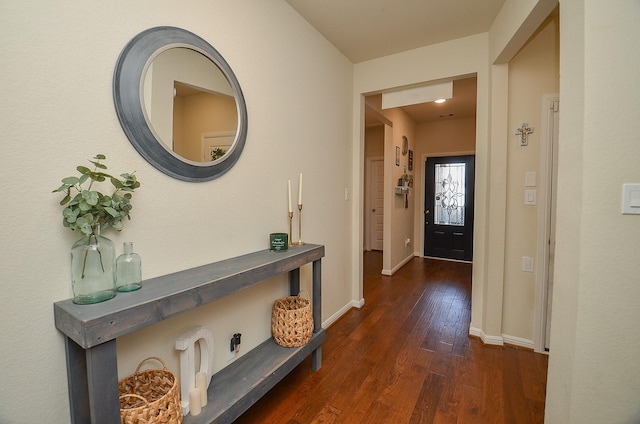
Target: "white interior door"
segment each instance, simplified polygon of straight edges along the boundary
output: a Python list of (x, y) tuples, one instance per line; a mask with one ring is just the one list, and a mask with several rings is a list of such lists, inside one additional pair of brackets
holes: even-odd
[(371, 161), (370, 172), (370, 207), (369, 216), (370, 246), (371, 250), (383, 250), (384, 218), (384, 159), (375, 159)]

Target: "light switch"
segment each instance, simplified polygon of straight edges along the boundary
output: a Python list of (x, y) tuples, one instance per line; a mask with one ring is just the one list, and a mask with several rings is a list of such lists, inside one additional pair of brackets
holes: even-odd
[(524, 200), (525, 205), (536, 205), (537, 203), (537, 190), (533, 189), (529, 190), (525, 190), (525, 202)]
[(522, 258), (522, 271), (525, 272), (532, 272), (534, 271), (533, 266), (533, 258), (524, 256)]
[(622, 209), (622, 214), (640, 214), (640, 184), (623, 184)]

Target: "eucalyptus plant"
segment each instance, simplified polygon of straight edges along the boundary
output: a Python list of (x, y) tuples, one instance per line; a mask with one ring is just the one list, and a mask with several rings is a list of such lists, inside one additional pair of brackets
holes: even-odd
[(212, 162), (213, 161), (214, 161), (225, 155), (226, 151), (224, 149), (220, 148), (216, 148), (211, 151)]
[[(130, 212), (132, 208), (131, 201), (133, 191), (141, 186), (134, 173), (120, 174), (120, 178), (106, 173), (107, 167), (102, 161), (106, 159), (105, 154), (99, 154), (89, 161), (93, 166), (93, 170), (85, 166), (77, 166), (78, 176), (71, 176), (62, 179), (62, 185), (52, 192), (65, 192), (64, 198), (60, 201), (60, 205), (65, 206), (63, 210), (63, 225), (73, 230), (76, 234), (85, 236), (89, 235), (96, 236), (97, 230), (112, 227), (118, 231), (122, 229), (124, 217), (130, 220)], [(112, 194), (104, 194), (94, 188), (94, 184), (104, 182), (108, 180), (113, 188)]]

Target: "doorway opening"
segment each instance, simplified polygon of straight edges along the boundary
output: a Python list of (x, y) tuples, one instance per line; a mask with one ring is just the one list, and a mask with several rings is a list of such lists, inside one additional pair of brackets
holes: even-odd
[[(432, 102), (383, 108), (383, 92), (364, 94), (364, 123), (363, 222), (363, 251), (383, 249), (383, 274), (391, 275), (415, 256), (425, 256), (425, 233), (423, 216), (425, 199), (424, 194), (425, 157), (435, 157), (475, 155), (476, 137), (477, 75), (471, 74), (448, 79), (452, 84), (452, 96), (443, 103)], [(471, 261), (471, 242), (467, 242), (464, 259)], [(473, 208), (469, 208), (469, 222), (473, 223)], [(396, 189), (400, 184), (404, 186), (401, 197)], [(475, 171), (472, 164), (468, 174), (474, 178)], [(465, 233), (472, 238), (473, 229), (468, 227)]]

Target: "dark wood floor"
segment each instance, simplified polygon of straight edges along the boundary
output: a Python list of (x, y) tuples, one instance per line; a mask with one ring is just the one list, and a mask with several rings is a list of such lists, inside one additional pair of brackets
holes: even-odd
[(480, 340), (468, 336), (470, 322), (471, 264), (414, 258), (392, 277), (381, 275), (381, 253), (368, 251), (365, 255), (364, 295), (366, 303), (362, 309), (352, 309), (329, 328), (323, 350), (323, 367), (317, 372), (312, 372), (309, 358), (302, 363), (279, 384), (240, 418), (235, 423), (276, 423), (297, 424), (320, 423), (543, 423), (547, 366), (547, 356), (523, 349), (484, 346)]

